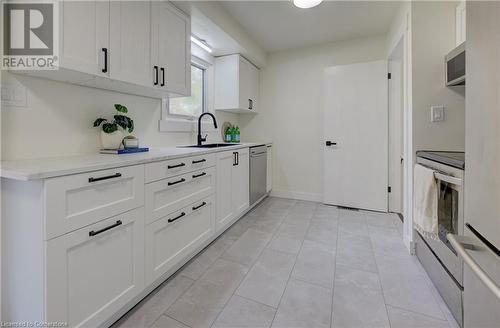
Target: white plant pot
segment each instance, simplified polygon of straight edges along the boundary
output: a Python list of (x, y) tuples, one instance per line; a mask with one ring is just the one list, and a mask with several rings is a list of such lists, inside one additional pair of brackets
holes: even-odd
[(122, 141), (124, 137), (124, 133), (119, 129), (118, 130), (112, 133), (105, 133), (105, 132), (101, 130), (101, 145), (103, 149), (118, 149), (121, 147)]

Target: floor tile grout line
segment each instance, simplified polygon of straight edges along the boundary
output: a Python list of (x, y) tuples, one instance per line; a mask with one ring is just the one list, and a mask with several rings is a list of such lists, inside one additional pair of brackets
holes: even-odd
[[(239, 283), (233, 291), (231, 295), (224, 304), (219, 312), (213, 321), (211, 322), (210, 327), (212, 327), (216, 323), (220, 316), (223, 312), (231, 299), (236, 295), (237, 296), (241, 296), (237, 294), (235, 294), (243, 282), (251, 271), (254, 266), (258, 261), (260, 257), (274, 236), (277, 230), (275, 232), (271, 233), (271, 236), (261, 251), (258, 255), (255, 261), (252, 262), (248, 270), (242, 278)], [(287, 215), (289, 211), (291, 207), (287, 210)], [(283, 221), (279, 224), (281, 225)], [(277, 307), (276, 310), (275, 315), (277, 311)]]
[(397, 309), (402, 311), (409, 312), (413, 314), (419, 315), (427, 318), (439, 321), (443, 321), (444, 322), (449, 323), (448, 320), (444, 319), (437, 318), (433, 316), (431, 316), (427, 314), (422, 313), (399, 306), (389, 304), (386, 305)]
[[(302, 240), (299, 250), (295, 256), (295, 260), (291, 270), (288, 277), (285, 287), (281, 295), (275, 312), (273, 318), (269, 327), (272, 327), (276, 318), (278, 311), (284, 296), (289, 285), (289, 283), (292, 278), (293, 273), (297, 262), (298, 257), (302, 249), (305, 238), (305, 236)], [(306, 232), (306, 236), (310, 226), (310, 221)]]
[[(333, 328), (334, 324), (334, 315), (333, 311), (334, 307), (335, 287), (335, 282), (337, 274), (337, 264), (338, 246), (340, 229), (337, 229), (337, 236), (335, 246), (336, 252), (335, 250), (334, 267), (334, 274), (332, 288), (331, 306), (330, 319), (330, 328)], [(340, 220), (340, 210), (338, 213), (338, 218), (336, 219)]]

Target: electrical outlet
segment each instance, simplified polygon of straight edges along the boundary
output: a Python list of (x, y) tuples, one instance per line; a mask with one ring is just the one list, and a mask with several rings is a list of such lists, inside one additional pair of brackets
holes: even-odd
[(440, 122), (445, 120), (444, 107), (445, 106), (431, 106), (431, 122)]

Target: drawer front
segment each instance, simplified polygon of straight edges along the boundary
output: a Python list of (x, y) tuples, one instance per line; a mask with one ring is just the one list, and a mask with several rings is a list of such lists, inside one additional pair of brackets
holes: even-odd
[(146, 284), (150, 284), (166, 273), (194, 252), (205, 242), (214, 236), (215, 230), (215, 206), (212, 195), (194, 203), (178, 211), (168, 215), (147, 226), (145, 231), (146, 253)]
[(195, 170), (211, 167), (215, 165), (215, 154), (206, 154), (204, 155), (187, 157), (177, 159), (146, 164), (145, 169), (145, 181), (148, 183), (162, 179), (186, 173)]
[(113, 216), (144, 205), (144, 165), (133, 166), (93, 172), (49, 179), (45, 181), (46, 213), (46, 238), (49, 239), (100, 221)]
[(206, 197), (214, 193), (215, 187), (215, 168), (211, 167), (166, 179), (154, 182), (146, 185), (145, 189), (146, 199), (145, 197), (146, 222), (150, 223), (184, 207), (194, 202), (199, 199)]
[(140, 293), (144, 288), (144, 226), (143, 209), (142, 207), (64, 235), (46, 242), (47, 272), (46, 290), (47, 322), (67, 322), (69, 327), (98, 327)]

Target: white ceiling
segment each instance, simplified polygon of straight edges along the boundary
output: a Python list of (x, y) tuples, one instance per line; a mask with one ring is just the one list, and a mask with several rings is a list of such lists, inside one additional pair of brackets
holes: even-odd
[(307, 9), (300, 9), (295, 7), (291, 0), (284, 1), (220, 1), (224, 7), (234, 19), (240, 23), (247, 31), (267, 52), (271, 52), (356, 38), (383, 34), (387, 32), (400, 4), (396, 1), (389, 2), (373, 1), (325, 1), (315, 8)]

